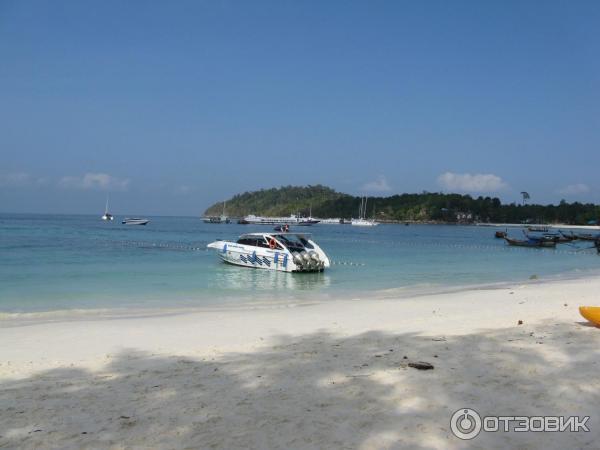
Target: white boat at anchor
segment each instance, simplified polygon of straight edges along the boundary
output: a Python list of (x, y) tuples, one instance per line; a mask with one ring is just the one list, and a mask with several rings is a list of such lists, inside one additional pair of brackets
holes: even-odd
[(344, 223), (344, 219), (340, 218), (329, 218), (325, 219), (318, 219), (320, 224), (333, 225), (333, 224), (337, 225), (342, 224)]
[(203, 223), (220, 224), (230, 224), (231, 222), (230, 218), (226, 215), (225, 210), (225, 208), (226, 202), (223, 202), (223, 210), (221, 215), (219, 216), (209, 216), (203, 217)]
[(379, 224), (373, 220), (367, 219), (352, 219), (351, 225), (356, 226), (360, 226), (367, 227), (376, 226)]
[(107, 221), (112, 221), (114, 220), (114, 216), (108, 212), (108, 196), (107, 194), (106, 200), (105, 211), (103, 217), (102, 215), (102, 220)]
[(258, 268), (287, 272), (319, 272), (330, 267), (330, 261), (326, 254), (314, 241), (310, 239), (310, 235), (302, 233), (250, 233), (241, 235), (236, 242), (219, 240), (208, 244), (208, 248), (216, 250), (218, 255), (224, 262), (245, 267)]
[(359, 219), (352, 219), (351, 225), (355, 226), (370, 227), (379, 225), (375, 220), (366, 218), (367, 200), (369, 200), (365, 197), (361, 199), (361, 204), (359, 210)]
[(246, 224), (263, 225), (285, 225), (308, 226), (313, 225), (320, 222), (320, 220), (310, 217), (302, 217), (298, 215), (292, 214), (288, 217), (267, 217), (252, 215), (252, 214), (244, 217), (240, 223)]
[(149, 221), (149, 219), (141, 218), (125, 218), (122, 222), (122, 224), (127, 225), (146, 225)]

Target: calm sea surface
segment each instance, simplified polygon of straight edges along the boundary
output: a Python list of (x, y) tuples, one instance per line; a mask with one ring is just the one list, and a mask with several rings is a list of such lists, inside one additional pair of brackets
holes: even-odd
[[(472, 285), (528, 280), (532, 274), (544, 279), (560, 276), (583, 276), (600, 272), (600, 256), (588, 248), (590, 243), (558, 246), (556, 250), (508, 248), (502, 240), (493, 238), (494, 228), (472, 226), (386, 225), (370, 228), (362, 228), (343, 225), (320, 225), (292, 230), (312, 232), (315, 239), (329, 255), (334, 264), (330, 270), (320, 274), (290, 274), (243, 268), (223, 264), (213, 252), (206, 251), (206, 245), (217, 238), (232, 239), (245, 232), (271, 230), (271, 228), (232, 224), (204, 224), (199, 218), (179, 217), (153, 217), (147, 226), (123, 226), (118, 216), (113, 223), (102, 222), (97, 216), (69, 215), (0, 215), (0, 312), (27, 312), (116, 307), (133, 308), (227, 306), (250, 303), (324, 300), (331, 298), (352, 298), (371, 295), (400, 295)], [(512, 230), (511, 235), (520, 236), (520, 230)]]

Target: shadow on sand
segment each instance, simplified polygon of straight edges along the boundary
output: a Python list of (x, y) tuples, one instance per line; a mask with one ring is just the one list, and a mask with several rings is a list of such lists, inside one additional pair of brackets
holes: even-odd
[[(324, 333), (296, 336), (279, 336), (255, 353), (228, 353), (213, 359), (155, 356), (132, 349), (111, 357), (102, 371), (91, 372), (76, 367), (46, 371), (27, 379), (4, 382), (0, 387), (0, 448), (110, 448), (327, 449), (407, 448), (414, 449), (459, 448), (598, 448), (600, 384), (599, 378), (600, 332), (575, 324), (546, 324), (535, 328), (523, 326), (512, 329), (449, 337), (374, 332), (343, 338)], [(474, 441), (462, 441), (453, 436), (448, 423), (453, 412), (465, 406), (485, 415), (590, 415), (590, 433), (481, 433)], [(422, 372), (406, 366), (409, 361), (429, 361), (436, 369)]]

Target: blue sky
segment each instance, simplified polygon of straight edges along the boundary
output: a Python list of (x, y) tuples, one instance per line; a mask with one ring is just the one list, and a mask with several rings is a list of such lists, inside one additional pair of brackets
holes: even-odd
[(325, 184), (345, 192), (378, 195), (425, 190), (495, 195), (506, 201), (518, 200), (520, 191), (528, 190), (535, 202), (556, 202), (562, 199), (600, 202), (600, 1), (524, 1), (369, 1), (219, 1), (159, 2), (83, 1), (37, 2), (0, 0), (0, 211), (94, 213), (102, 210), (106, 193), (110, 190), (113, 213), (200, 214), (209, 204), (241, 191), (290, 184)]

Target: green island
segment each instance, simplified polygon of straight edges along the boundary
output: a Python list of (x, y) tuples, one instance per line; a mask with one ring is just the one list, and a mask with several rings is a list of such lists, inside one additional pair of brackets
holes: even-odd
[[(499, 198), (486, 196), (473, 197), (469, 195), (423, 192), (398, 194), (385, 197), (369, 197), (367, 215), (383, 222), (416, 222), (461, 223), (486, 222), (497, 223), (535, 223), (583, 225), (597, 224), (600, 218), (600, 205), (575, 202), (569, 203), (562, 199), (558, 205), (550, 205), (511, 203), (503, 204)], [(294, 213), (322, 218), (349, 218), (358, 216), (361, 197), (338, 192), (331, 188), (321, 185), (307, 186), (286, 186), (242, 193), (234, 196), (226, 201), (226, 214), (233, 217), (240, 217), (250, 214), (266, 216), (284, 216)], [(205, 210), (204, 216), (220, 215), (223, 210), (223, 203), (219, 201)]]

